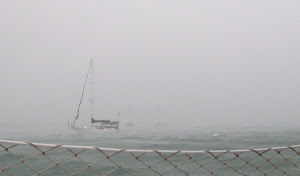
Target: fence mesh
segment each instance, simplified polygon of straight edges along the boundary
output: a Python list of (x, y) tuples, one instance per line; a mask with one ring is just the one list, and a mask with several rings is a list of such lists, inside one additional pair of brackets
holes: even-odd
[(162, 150), (140, 150), (122, 149), (102, 148), (90, 146), (83, 146), (47, 144), (24, 142), (4, 140), (0, 140), (0, 176), (9, 175), (80, 175), (93, 175), (108, 176), (123, 175), (168, 176), (186, 175), (223, 176), (249, 176), (266, 175), (270, 176), (287, 175), (293, 176), (300, 175), (300, 145), (296, 146), (258, 149), (234, 150), (202, 151), (184, 151)]

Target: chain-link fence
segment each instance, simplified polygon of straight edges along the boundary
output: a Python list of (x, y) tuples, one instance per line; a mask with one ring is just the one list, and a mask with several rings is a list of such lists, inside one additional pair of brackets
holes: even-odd
[(184, 151), (162, 150), (138, 150), (124, 149), (102, 148), (90, 146), (59, 145), (55, 144), (47, 144), (24, 142), (4, 140), (0, 140), (0, 176), (5, 175), (88, 175), (99, 175), (103, 176), (128, 175), (143, 175), (148, 176), (155, 175), (162, 176), (192, 175), (237, 176), (280, 175), (289, 175), (291, 176), (300, 175), (300, 145), (296, 146), (292, 146), (260, 149), (232, 150), (202, 151)]

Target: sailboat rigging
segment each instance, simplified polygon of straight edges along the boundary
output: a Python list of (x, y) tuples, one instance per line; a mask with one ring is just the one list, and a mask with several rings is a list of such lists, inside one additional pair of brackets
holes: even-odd
[(131, 123), (132, 113), (131, 105), (130, 104), (129, 111), (129, 120), (126, 125), (128, 127), (135, 127), (135, 125), (132, 121)]
[(157, 122), (156, 124), (154, 118), (153, 121), (153, 128), (155, 129), (159, 129), (159, 128), (167, 126), (167, 124), (162, 122), (160, 122), (160, 107), (158, 104), (157, 111)]
[[(106, 131), (107, 130), (111, 130), (118, 131), (119, 129), (119, 112), (118, 115), (118, 121), (104, 120), (98, 120), (94, 119), (94, 107), (95, 109), (94, 102), (94, 71), (93, 60), (91, 60), (90, 63), (87, 75), (85, 81), (83, 89), (80, 100), (77, 111), (77, 114), (75, 118), (71, 127), (73, 129), (77, 131), (80, 130), (89, 129), (102, 130)], [(90, 78), (89, 83), (90, 81), (90, 100), (89, 98), (90, 106), (90, 125), (81, 127), (76, 127), (75, 124), (80, 115), (80, 109), (85, 91), (88, 78)]]

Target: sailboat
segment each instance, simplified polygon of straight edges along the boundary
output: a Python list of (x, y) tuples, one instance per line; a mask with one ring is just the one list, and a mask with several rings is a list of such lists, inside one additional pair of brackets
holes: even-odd
[(128, 127), (134, 128), (135, 126), (136, 125), (132, 122), (131, 121), (132, 111), (131, 110), (131, 106), (130, 104), (129, 113), (129, 120), (126, 125)]
[[(90, 130), (97, 131), (119, 131), (119, 117), (120, 113), (118, 113), (118, 121), (113, 121), (105, 119), (106, 120), (98, 120), (94, 119), (94, 107), (95, 109), (94, 100), (94, 71), (93, 60), (91, 60), (90, 63), (85, 81), (83, 90), (81, 96), (79, 104), (77, 111), (77, 114), (70, 128), (76, 131), (86, 131)], [(75, 125), (77, 123), (75, 123), (79, 117), (80, 113), (80, 109), (85, 91), (88, 79), (89, 77), (90, 85), (90, 97), (89, 101), (90, 105), (90, 124), (85, 126), (79, 127)]]
[(153, 119), (153, 128), (156, 129), (160, 129), (161, 127), (165, 127), (168, 125), (165, 123), (160, 122), (160, 108), (158, 104), (157, 115), (157, 123), (154, 122), (156, 120)]

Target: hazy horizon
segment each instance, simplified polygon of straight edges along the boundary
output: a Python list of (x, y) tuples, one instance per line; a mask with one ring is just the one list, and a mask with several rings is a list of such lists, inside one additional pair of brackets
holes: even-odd
[[(300, 13), (299, 9), (300, 1), (212, 1), (43, 1), (28, 0), (30, 1), (0, 1), (0, 82), (0, 128), (23, 128), (28, 130), (41, 129), (59, 129), (67, 127), (67, 122), (74, 120), (90, 59), (94, 59), (95, 71), (95, 90), (96, 118), (100, 119), (107, 118), (116, 119), (116, 113), (121, 112), (121, 124), (128, 122), (129, 105), (132, 105), (133, 121), (139, 128), (150, 128), (157, 117), (157, 106), (160, 105), (160, 121), (168, 123), (168, 128), (173, 129), (214, 126), (214, 127), (271, 126), (275, 128), (299, 126), (300, 84), (300, 33)], [(88, 119), (88, 96), (85, 96), (80, 119)]]

